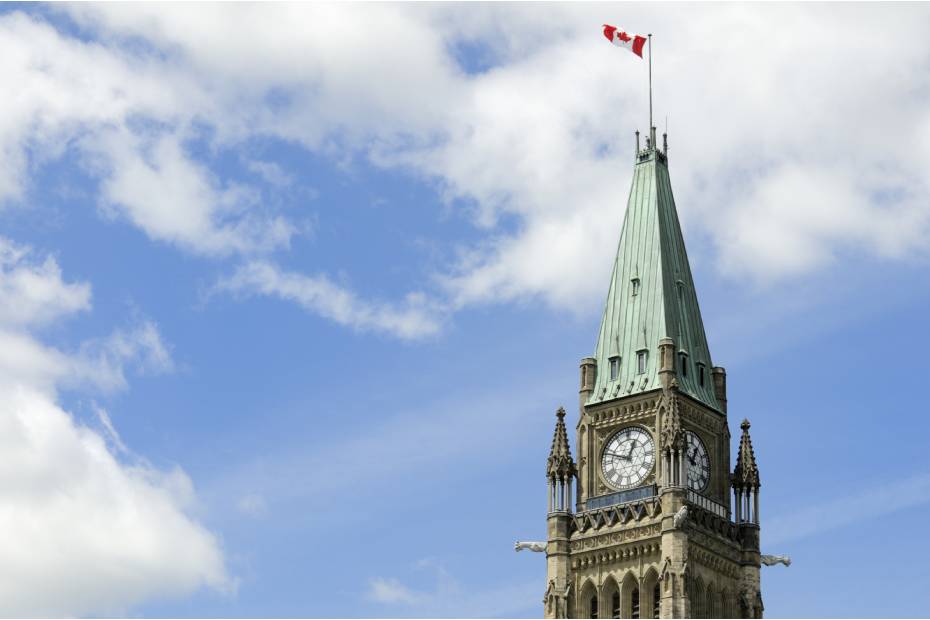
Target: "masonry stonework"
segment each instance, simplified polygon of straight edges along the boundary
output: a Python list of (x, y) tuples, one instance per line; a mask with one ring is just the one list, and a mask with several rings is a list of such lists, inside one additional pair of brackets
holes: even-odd
[(575, 462), (570, 449), (564, 409), (559, 409), (548, 462), (547, 581), (543, 603), (545, 618), (761, 618), (759, 493), (760, 481), (746, 419), (742, 423), (736, 465), (731, 472), (725, 369), (712, 364), (669, 179), (667, 153), (657, 148), (654, 127), (644, 149), (637, 149), (631, 189), (595, 353), (580, 360), (579, 416), (575, 428)]

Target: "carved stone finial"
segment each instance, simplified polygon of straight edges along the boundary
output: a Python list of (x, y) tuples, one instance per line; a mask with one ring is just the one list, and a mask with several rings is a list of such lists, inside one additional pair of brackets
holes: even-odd
[(760, 479), (749, 432), (750, 422), (745, 418), (741, 424), (742, 434), (738, 451), (737, 460), (732, 479), (734, 488), (743, 489), (747, 489), (752, 488), (757, 490), (760, 486)]
[(556, 413), (557, 421), (553, 437), (550, 453), (547, 462), (547, 476), (551, 477), (553, 476), (565, 478), (575, 476), (577, 472), (570, 450), (567, 431), (564, 423), (565, 413), (564, 408), (560, 407)]
[(665, 410), (662, 420), (662, 429), (661, 433), (662, 447), (675, 449), (680, 448), (683, 443), (683, 433), (681, 425), (678, 400), (672, 388), (665, 396)]

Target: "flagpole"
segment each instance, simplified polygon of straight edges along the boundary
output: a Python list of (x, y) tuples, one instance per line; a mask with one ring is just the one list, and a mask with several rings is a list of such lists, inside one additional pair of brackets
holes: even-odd
[[(652, 138), (653, 118), (652, 86), (652, 61), (651, 41), (652, 33), (648, 34), (649, 60), (649, 120), (650, 138)], [(654, 144), (650, 146), (656, 147)]]

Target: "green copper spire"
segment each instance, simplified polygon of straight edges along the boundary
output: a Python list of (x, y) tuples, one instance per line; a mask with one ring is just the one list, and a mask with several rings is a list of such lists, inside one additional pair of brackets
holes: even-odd
[(674, 341), (675, 379), (680, 391), (718, 410), (722, 409), (716, 398), (711, 372), (713, 368), (672, 192), (665, 153), (656, 148), (654, 129), (646, 149), (638, 150), (629, 198), (595, 352), (597, 364), (596, 383), (587, 403), (592, 404), (661, 388), (658, 343), (666, 337)]

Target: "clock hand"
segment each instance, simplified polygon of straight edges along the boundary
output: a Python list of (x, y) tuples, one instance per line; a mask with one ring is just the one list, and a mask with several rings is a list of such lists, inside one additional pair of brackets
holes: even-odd
[(631, 443), (630, 449), (627, 455), (627, 461), (630, 458), (636, 446), (636, 440), (633, 440)]
[(621, 454), (613, 452), (607, 451), (606, 450), (604, 454), (617, 457), (623, 460), (630, 460), (630, 456), (625, 456)]

